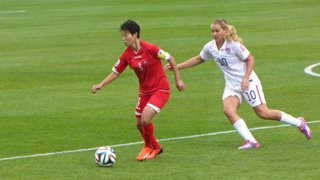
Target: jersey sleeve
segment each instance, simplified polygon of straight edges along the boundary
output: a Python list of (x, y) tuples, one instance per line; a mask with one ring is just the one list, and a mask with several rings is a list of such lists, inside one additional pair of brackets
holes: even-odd
[(232, 46), (231, 46), (236, 55), (237, 56), (242, 60), (246, 60), (247, 58), (250, 54), (249, 50), (242, 44), (239, 42), (234, 42)]
[(210, 49), (209, 51), (210, 46), (208, 42), (203, 48), (200, 53), (200, 58), (203, 60), (208, 60), (213, 57), (212, 56), (210, 53)]
[(117, 74), (120, 74), (124, 71), (128, 64), (126, 58), (125, 59), (125, 54), (122, 54), (118, 60), (113, 67), (112, 70), (114, 72)]
[(150, 44), (149, 48), (148, 46), (149, 52), (150, 54), (155, 57), (158, 57), (158, 53), (160, 49), (157, 45), (153, 44)]

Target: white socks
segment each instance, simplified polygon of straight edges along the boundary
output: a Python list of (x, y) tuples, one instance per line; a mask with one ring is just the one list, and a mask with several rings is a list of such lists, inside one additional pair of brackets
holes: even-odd
[[(249, 130), (244, 120), (242, 119), (238, 119), (233, 125), (233, 126), (240, 135), (245, 141), (249, 141), (252, 142), (257, 143), (256, 139), (253, 136)], [(292, 116), (281, 111), (281, 117), (280, 121), (294, 126), (299, 127), (301, 124), (301, 120)]]
[(281, 111), (281, 117), (280, 121), (294, 126), (299, 127), (301, 124), (301, 120), (292, 116), (288, 114), (285, 114), (287, 113)]
[(249, 130), (244, 120), (242, 119), (240, 119), (236, 121), (233, 125), (233, 126), (240, 135), (245, 141), (251, 141), (249, 142), (257, 143), (256, 139), (253, 136)]

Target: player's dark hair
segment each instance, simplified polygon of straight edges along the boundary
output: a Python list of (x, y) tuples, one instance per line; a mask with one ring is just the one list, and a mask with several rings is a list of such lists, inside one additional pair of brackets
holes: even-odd
[(140, 38), (140, 26), (134, 21), (130, 19), (126, 21), (120, 26), (120, 30), (124, 31), (128, 31), (133, 35), (135, 33), (137, 33), (137, 37)]

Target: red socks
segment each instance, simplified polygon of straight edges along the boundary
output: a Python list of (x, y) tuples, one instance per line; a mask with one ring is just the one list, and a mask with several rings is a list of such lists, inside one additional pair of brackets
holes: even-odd
[(145, 147), (147, 147), (153, 149), (160, 149), (160, 145), (157, 141), (153, 133), (154, 133), (154, 127), (151, 121), (150, 123), (146, 125), (141, 128), (140, 132), (143, 138), (145, 143)]
[(143, 127), (145, 135), (147, 140), (147, 144), (149, 145), (150, 144), (153, 146), (150, 146), (154, 148), (152, 149), (160, 149), (160, 145), (157, 141), (154, 135), (154, 127), (151, 121), (148, 125), (144, 126)]

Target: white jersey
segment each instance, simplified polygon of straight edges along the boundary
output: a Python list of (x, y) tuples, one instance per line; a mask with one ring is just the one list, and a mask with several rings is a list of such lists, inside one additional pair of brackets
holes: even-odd
[[(225, 40), (223, 46), (218, 50), (215, 40), (212, 40), (205, 45), (200, 53), (200, 57), (204, 60), (208, 60), (212, 58), (216, 61), (217, 66), (222, 70), (226, 83), (226, 87), (235, 90), (241, 90), (241, 83), (245, 74), (246, 70), (246, 66), (245, 61), (250, 54), (250, 53), (244, 45), (239, 42)], [(250, 81), (260, 82), (255, 72), (253, 70), (250, 76)]]

